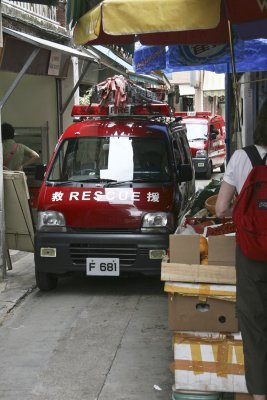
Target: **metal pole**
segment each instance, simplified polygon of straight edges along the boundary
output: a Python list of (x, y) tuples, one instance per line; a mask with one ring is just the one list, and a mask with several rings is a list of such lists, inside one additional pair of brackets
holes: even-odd
[(4, 210), (4, 201), (3, 196), (4, 198), (3, 187), (3, 159), (2, 142), (1, 121), (1, 107), (0, 110), (0, 267), (2, 270), (2, 278), (5, 279), (6, 277), (6, 271), (5, 252), (5, 248), (4, 244), (5, 240), (5, 231)]
[(57, 78), (56, 81), (56, 85), (57, 103), (57, 110), (58, 128), (58, 137), (62, 134), (63, 128), (63, 114), (61, 113), (62, 105), (62, 88), (61, 79)]
[(230, 158), (231, 154), (231, 76), (229, 70), (229, 64), (227, 64), (227, 72), (225, 76), (225, 101), (226, 109), (225, 108), (226, 117), (226, 162), (228, 162)]
[(3, 36), (2, 21), (2, 11), (1, 0), (0, 1), (0, 48), (3, 47)]
[[(4, 231), (3, 204), (3, 191), (1, 194), (1, 188), (3, 188), (3, 161), (2, 142), (1, 121), (1, 107), (0, 110), (0, 270), (2, 267), (2, 278), (5, 279), (6, 275), (6, 265), (4, 257), (4, 247), (2, 246), (4, 237)], [(3, 41), (2, 22), (2, 11), (1, 0), (0, 1), (0, 48), (4, 47), (3, 46)]]

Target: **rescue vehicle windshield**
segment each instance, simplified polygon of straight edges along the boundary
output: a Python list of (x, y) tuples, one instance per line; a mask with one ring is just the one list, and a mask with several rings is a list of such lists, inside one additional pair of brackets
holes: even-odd
[(206, 140), (208, 135), (208, 125), (206, 121), (200, 121), (189, 120), (185, 121), (181, 121), (186, 125), (187, 133), (187, 137), (189, 141), (204, 140)]
[(109, 186), (132, 181), (145, 182), (149, 181), (154, 182), (171, 181), (171, 170), (166, 143), (162, 138), (155, 138), (112, 136), (111, 137), (88, 137), (70, 138), (63, 141), (58, 150), (48, 176), (47, 181), (56, 184), (71, 184), (71, 182), (102, 182)]

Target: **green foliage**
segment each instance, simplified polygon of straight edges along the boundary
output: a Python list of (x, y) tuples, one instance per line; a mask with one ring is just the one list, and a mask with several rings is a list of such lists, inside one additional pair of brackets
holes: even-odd
[(89, 105), (91, 103), (92, 89), (91, 87), (90, 89), (88, 89), (84, 95), (85, 96), (80, 97), (79, 101), (80, 103), (80, 105)]
[(205, 201), (211, 196), (218, 194), (221, 184), (221, 180), (218, 180), (212, 179), (210, 183), (203, 189), (198, 191), (196, 194), (194, 202), (192, 206), (190, 214), (193, 215), (195, 214), (205, 206)]

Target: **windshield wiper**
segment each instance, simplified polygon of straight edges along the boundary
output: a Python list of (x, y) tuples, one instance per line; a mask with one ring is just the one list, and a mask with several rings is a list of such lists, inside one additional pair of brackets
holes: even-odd
[(87, 178), (85, 179), (79, 179), (75, 180), (75, 182), (84, 183), (95, 182), (99, 182), (103, 181), (99, 178)]
[(208, 138), (204, 137), (201, 137), (197, 138), (187, 139), (190, 141), (206, 140)]
[(125, 181), (112, 180), (114, 181), (110, 180), (105, 186), (105, 187), (109, 187), (118, 186), (121, 184), (127, 184), (131, 185), (133, 183), (138, 182), (151, 181), (151, 178), (146, 178), (147, 177), (143, 178), (134, 178), (131, 180), (123, 180)]
[(140, 183), (145, 182), (158, 182), (158, 181), (162, 182), (163, 178), (162, 177), (158, 178), (154, 177), (149, 177), (135, 178), (131, 180), (119, 181), (109, 182), (104, 186), (107, 187), (111, 187), (118, 186), (121, 184), (127, 184), (131, 185), (132, 183), (136, 183), (136, 182)]
[(70, 185), (74, 183), (78, 183), (76, 184), (82, 183), (97, 182), (101, 182), (103, 181), (99, 178), (89, 178), (91, 179), (87, 179), (81, 180), (82, 179), (77, 179), (62, 181), (47, 181), (47, 184), (51, 186), (65, 186)]
[(75, 181), (68, 180), (66, 181), (46, 181), (47, 185), (50, 186), (67, 186), (73, 183), (73, 182), (77, 182)]
[(105, 179), (101, 178), (97, 177), (99, 178), (95, 177), (97, 178), (90, 178), (75, 180), (76, 182), (83, 183), (97, 182), (105, 186), (108, 183), (117, 183), (117, 180), (111, 179)]
[(115, 180), (109, 179), (111, 180), (107, 180), (107, 184), (106, 182), (105, 187), (108, 187), (117, 186), (121, 184), (131, 184), (136, 180), (129, 180), (121, 181)]

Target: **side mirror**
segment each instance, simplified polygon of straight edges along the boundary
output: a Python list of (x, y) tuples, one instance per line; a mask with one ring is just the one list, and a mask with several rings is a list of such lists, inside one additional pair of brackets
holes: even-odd
[(215, 140), (217, 136), (217, 133), (213, 131), (213, 132), (210, 133), (210, 136), (211, 140)]
[(39, 164), (34, 168), (36, 168), (35, 171), (35, 179), (38, 180), (42, 181), (43, 180), (45, 175), (46, 169), (47, 166), (43, 164)]
[(189, 164), (180, 164), (178, 167), (178, 177), (180, 182), (185, 182), (190, 181), (193, 179), (193, 175), (192, 166)]

